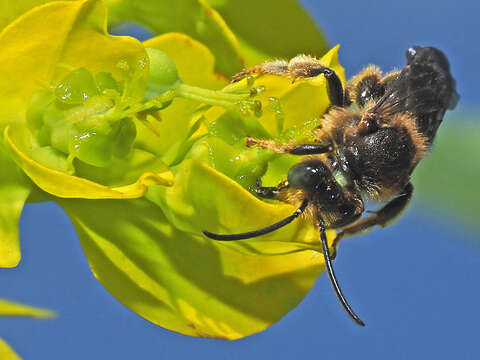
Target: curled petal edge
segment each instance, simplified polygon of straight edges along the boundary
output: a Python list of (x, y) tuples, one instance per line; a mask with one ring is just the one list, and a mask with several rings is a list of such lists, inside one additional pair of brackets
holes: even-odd
[(66, 198), (105, 199), (128, 199), (139, 198), (145, 195), (149, 186), (156, 185), (173, 186), (174, 176), (170, 170), (160, 173), (146, 172), (141, 175), (136, 182), (125, 186), (110, 188), (92, 181), (48, 168), (36, 162), (21, 151), (12, 139), (10, 126), (6, 126), (3, 133), (6, 144), (10, 151), (14, 159), (31, 180), (40, 188), (46, 192), (57, 197)]

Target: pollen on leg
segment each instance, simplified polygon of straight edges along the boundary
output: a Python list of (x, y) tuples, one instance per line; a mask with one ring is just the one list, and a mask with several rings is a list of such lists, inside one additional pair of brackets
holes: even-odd
[(324, 65), (317, 59), (311, 56), (302, 54), (295, 57), (291, 59), (288, 65), (288, 70), (293, 82), (300, 78), (305, 78), (314, 77), (320, 74), (322, 69), (324, 69)]
[(325, 68), (325, 65), (321, 63), (318, 59), (309, 55), (302, 54), (293, 58), (288, 61), (279, 59), (265, 62), (261, 64), (245, 70), (233, 76), (232, 82), (236, 82), (249, 75), (254, 74), (271, 74), (283, 76), (292, 79), (292, 82), (299, 78), (307, 78), (314, 77), (320, 74), (321, 70)]
[(347, 91), (351, 100), (361, 107), (365, 107), (368, 102), (373, 101), (378, 101), (385, 93), (388, 81), (394, 79), (395, 75), (393, 73), (386, 77), (382, 78), (382, 72), (377, 66), (369, 65), (358, 74), (353, 77), (347, 84)]
[(378, 66), (374, 65), (369, 65), (366, 67), (357, 74), (350, 79), (347, 84), (348, 90), (349, 88), (353, 93), (360, 83), (360, 82), (366, 78), (370, 78), (375, 79), (378, 83), (382, 78), (382, 72), (380, 68)]
[(286, 75), (288, 72), (288, 62), (284, 60), (273, 60), (275, 61), (266, 62), (261, 65), (263, 73), (267, 73), (281, 75)]
[(277, 75), (288, 76), (288, 62), (284, 60), (272, 60), (274, 61), (269, 61), (245, 70), (233, 76), (232, 82), (236, 82), (249, 75), (254, 74), (273, 74)]
[(247, 137), (246, 141), (246, 145), (247, 147), (251, 147), (255, 146), (263, 148), (279, 153), (288, 153), (290, 152), (292, 148), (294, 148), (296, 144), (290, 144), (278, 143), (273, 140), (258, 139), (254, 139), (250, 137)]

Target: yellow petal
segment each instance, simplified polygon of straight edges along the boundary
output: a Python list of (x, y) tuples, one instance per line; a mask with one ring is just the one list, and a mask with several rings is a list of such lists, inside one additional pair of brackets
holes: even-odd
[[(56, 84), (75, 68), (85, 67), (93, 73), (105, 71), (111, 73), (117, 78), (123, 78), (124, 72), (116, 65), (121, 61), (133, 69), (140, 64), (145, 64), (146, 54), (142, 45), (136, 40), (130, 37), (114, 37), (106, 34), (106, 19), (104, 6), (99, 0), (52, 2), (32, 9), (7, 26), (0, 34), (0, 110), (0, 125), (14, 121), (24, 121), (25, 111), (32, 94), (52, 84)], [(145, 79), (148, 72), (145, 68)]]
[(1, 170), (0, 183), (0, 267), (15, 267), (19, 262), (21, 257), (20, 252), (18, 225), (19, 219), (25, 202), (31, 191), (33, 185), (22, 172), (10, 157), (8, 152), (3, 143), (0, 143), (0, 166)]
[(176, 63), (180, 76), (184, 83), (191, 85), (214, 89), (218, 89), (224, 86), (228, 83), (228, 79), (220, 74), (215, 73), (215, 58), (211, 51), (206, 46), (199, 42), (184, 34), (178, 33), (167, 33), (148, 40), (143, 43), (146, 48), (154, 48), (164, 51)]
[(158, 34), (170, 32), (180, 32), (186, 34), (208, 46), (217, 58), (216, 69), (224, 74), (230, 76), (241, 70), (244, 65), (239, 45), (235, 36), (218, 12), (212, 8), (203, 0), (181, 0), (169, 1), (147, 0), (103, 0), (109, 10), (109, 18), (113, 24), (124, 21), (132, 21), (143, 25)]

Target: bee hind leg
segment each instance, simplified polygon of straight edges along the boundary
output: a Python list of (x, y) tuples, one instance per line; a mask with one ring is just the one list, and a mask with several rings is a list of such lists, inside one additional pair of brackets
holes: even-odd
[(312, 69), (312, 73), (316, 73), (318, 75), (323, 74), (326, 79), (327, 83), (327, 91), (331, 106), (343, 107), (349, 105), (340, 79), (334, 70), (323, 66), (318, 66), (318, 68)]
[(254, 74), (273, 74), (292, 78), (292, 83), (301, 78), (310, 78), (323, 74), (327, 82), (327, 91), (331, 106), (343, 107), (349, 105), (348, 97), (345, 93), (340, 79), (334, 70), (319, 64), (318, 60), (306, 55), (299, 55), (288, 62), (284, 60), (279, 60), (269, 61), (245, 70), (233, 76), (232, 82), (237, 82), (249, 75)]
[(384, 228), (392, 224), (402, 213), (409, 205), (413, 191), (413, 184), (408, 183), (402, 194), (394, 198), (389, 202), (377, 211), (371, 212), (372, 214), (366, 217), (364, 217), (342, 228), (340, 232), (338, 232), (336, 237), (333, 242), (332, 247), (334, 250), (332, 252), (332, 258), (335, 258), (337, 246), (342, 238), (346, 236), (351, 236), (370, 231), (376, 226)]
[(270, 61), (262, 63), (261, 65), (257, 65), (248, 69), (243, 70), (243, 71), (238, 73), (232, 77), (232, 82), (234, 83), (239, 81), (249, 75), (256, 74), (273, 74), (285, 76), (288, 76), (288, 62), (284, 60), (273, 60), (275, 61)]
[(293, 82), (301, 78), (311, 78), (323, 74), (327, 82), (327, 91), (331, 106), (336, 106), (343, 107), (349, 105), (340, 79), (334, 70), (322, 65), (315, 59), (305, 55), (300, 55), (290, 61), (289, 66), (289, 72)]

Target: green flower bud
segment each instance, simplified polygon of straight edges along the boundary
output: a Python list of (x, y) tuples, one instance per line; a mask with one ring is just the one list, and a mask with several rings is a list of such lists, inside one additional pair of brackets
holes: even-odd
[(95, 80), (97, 88), (100, 93), (102, 93), (106, 90), (113, 90), (120, 94), (121, 92), (121, 88), (117, 82), (113, 77), (112, 74), (105, 72), (100, 72), (95, 76)]
[(147, 48), (146, 50), (150, 60), (150, 72), (147, 80), (145, 101), (147, 101), (162, 94), (170, 89), (175, 89), (181, 82), (175, 63), (172, 60), (167, 54), (159, 50), (151, 48)]
[(52, 92), (48, 90), (43, 90), (33, 94), (26, 112), (26, 118), (27, 124), (29, 128), (36, 136), (41, 129), (44, 123), (43, 115), (46, 109), (54, 100), (54, 96)]
[[(52, 168), (73, 171), (71, 160), (76, 158), (87, 164), (98, 167), (105, 167), (110, 165), (113, 156), (118, 157), (126, 157), (131, 151), (137, 134), (136, 127), (132, 119), (123, 114), (123, 108), (116, 107), (123, 89), (110, 73), (102, 72), (93, 77), (88, 70), (81, 68), (73, 71), (51, 91), (41, 91), (33, 95), (27, 113), (27, 122), (31, 131), (36, 138), (36, 144), (40, 147), (37, 155), (46, 161), (40, 162)], [(170, 90), (151, 100), (153, 108), (157, 105), (166, 106), (164, 103), (170, 102), (173, 96)], [(62, 154), (64, 163), (59, 163), (57, 157), (49, 156), (53, 154)], [(139, 103), (140, 108), (145, 106)]]
[(114, 155), (121, 158), (127, 156), (130, 152), (137, 134), (136, 127), (134, 121), (130, 118), (123, 118), (118, 124), (118, 128), (112, 132), (111, 138), (114, 142)]
[(81, 104), (88, 98), (95, 96), (99, 94), (95, 80), (90, 72), (84, 68), (80, 68), (73, 71), (62, 81), (58, 84), (55, 90), (55, 96), (60, 101), (67, 104)]
[(92, 131), (84, 133), (80, 135), (75, 135), (73, 140), (70, 144), (70, 153), (82, 161), (88, 164), (99, 167), (104, 167), (108, 165), (112, 158), (114, 145), (110, 136), (96, 132), (93, 129)]
[(70, 137), (71, 138), (74, 134), (72, 127), (67, 118), (67, 111), (66, 106), (58, 101), (53, 101), (46, 109), (43, 115), (44, 123), (39, 135), (38, 140), (41, 146), (45, 146), (50, 145), (65, 154), (68, 154)]

